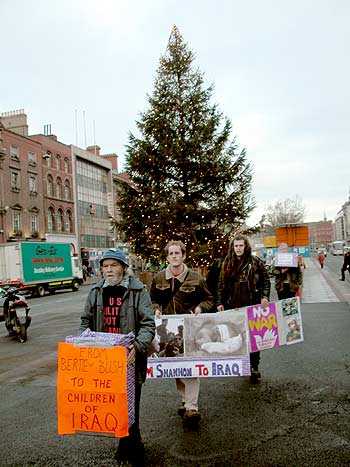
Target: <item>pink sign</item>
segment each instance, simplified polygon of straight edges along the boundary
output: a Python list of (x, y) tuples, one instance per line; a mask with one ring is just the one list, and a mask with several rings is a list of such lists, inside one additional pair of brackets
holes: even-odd
[(250, 337), (250, 347), (252, 352), (278, 347), (279, 347), (278, 326), (277, 320), (276, 305), (275, 303), (270, 303), (268, 308), (265, 309), (260, 305), (251, 306), (247, 308), (248, 326)]

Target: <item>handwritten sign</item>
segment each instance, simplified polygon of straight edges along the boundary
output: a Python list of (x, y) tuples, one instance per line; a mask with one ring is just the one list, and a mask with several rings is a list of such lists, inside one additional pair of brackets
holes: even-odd
[(275, 303), (270, 303), (267, 309), (263, 309), (260, 305), (251, 306), (247, 308), (247, 314), (250, 338), (250, 343), (251, 351), (254, 352), (280, 346), (279, 345), (278, 334), (278, 323), (276, 305)]
[(92, 432), (111, 435), (117, 437), (128, 436), (127, 367), (126, 347), (118, 346), (109, 348), (93, 347), (81, 347), (66, 343), (59, 343), (58, 348), (57, 401), (58, 427), (58, 433), (62, 435), (67, 434), (73, 434), (77, 432)]

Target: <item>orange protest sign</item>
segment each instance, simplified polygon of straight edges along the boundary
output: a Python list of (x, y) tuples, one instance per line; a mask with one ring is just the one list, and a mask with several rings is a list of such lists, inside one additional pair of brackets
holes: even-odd
[(101, 348), (97, 347), (81, 347), (66, 343), (58, 343), (57, 400), (58, 433), (62, 435), (85, 431), (108, 434), (118, 437), (128, 436), (127, 366), (126, 348), (122, 347)]

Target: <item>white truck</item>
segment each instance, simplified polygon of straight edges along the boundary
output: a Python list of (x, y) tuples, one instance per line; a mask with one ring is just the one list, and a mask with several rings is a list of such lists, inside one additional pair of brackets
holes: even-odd
[(26, 293), (30, 293), (34, 296), (44, 296), (46, 292), (53, 293), (59, 289), (66, 289), (70, 288), (74, 291), (78, 290), (83, 281), (83, 276), (79, 258), (71, 254), (71, 244), (65, 243), (27, 242), (17, 242), (13, 243), (0, 244), (0, 287), (9, 286), (14, 286)]

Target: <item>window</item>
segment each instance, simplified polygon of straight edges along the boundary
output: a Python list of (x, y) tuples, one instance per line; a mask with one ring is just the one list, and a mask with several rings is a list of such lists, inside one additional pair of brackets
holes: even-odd
[(11, 159), (18, 160), (19, 160), (19, 148), (16, 146), (11, 145), (10, 148), (10, 155)]
[(54, 231), (55, 227), (54, 212), (53, 208), (51, 206), (48, 210), (47, 219), (48, 232), (50, 232)]
[(28, 161), (29, 165), (34, 165), (35, 167), (37, 160), (36, 154), (32, 152), (28, 152)]
[(50, 174), (47, 178), (47, 195), (52, 197), (53, 195), (54, 197), (53, 186), (53, 180), (51, 175)]
[(64, 161), (64, 171), (67, 173), (69, 173), (69, 162), (67, 158), (65, 158)]
[(61, 170), (61, 159), (60, 155), (57, 155), (56, 158), (56, 170), (59, 171)]
[(32, 214), (31, 217), (31, 232), (33, 233), (38, 231), (38, 218), (37, 214)]
[(63, 212), (60, 208), (57, 213), (56, 222), (56, 227), (57, 231), (62, 231), (63, 229), (64, 223)]
[(57, 178), (56, 184), (57, 182), (56, 189), (56, 197), (60, 199), (62, 199), (62, 180), (59, 178)]
[(71, 198), (70, 188), (70, 184), (68, 180), (66, 180), (64, 186), (64, 199), (66, 200), (70, 200)]
[(70, 210), (67, 210), (65, 218), (65, 231), (68, 232), (72, 233), (73, 231), (73, 225), (72, 218), (72, 214)]
[(21, 213), (20, 211), (14, 210), (13, 213), (13, 231), (15, 232), (19, 232), (21, 228)]
[(20, 179), (19, 178), (19, 173), (17, 172), (12, 171), (11, 174), (11, 188), (18, 191), (20, 187), (19, 184)]
[(36, 176), (34, 175), (30, 175), (29, 178), (29, 189), (30, 193), (32, 193), (37, 191), (36, 186)]
[(52, 156), (50, 152), (48, 150), (47, 155), (48, 156), (46, 160), (47, 160), (47, 166), (48, 168), (52, 168)]

